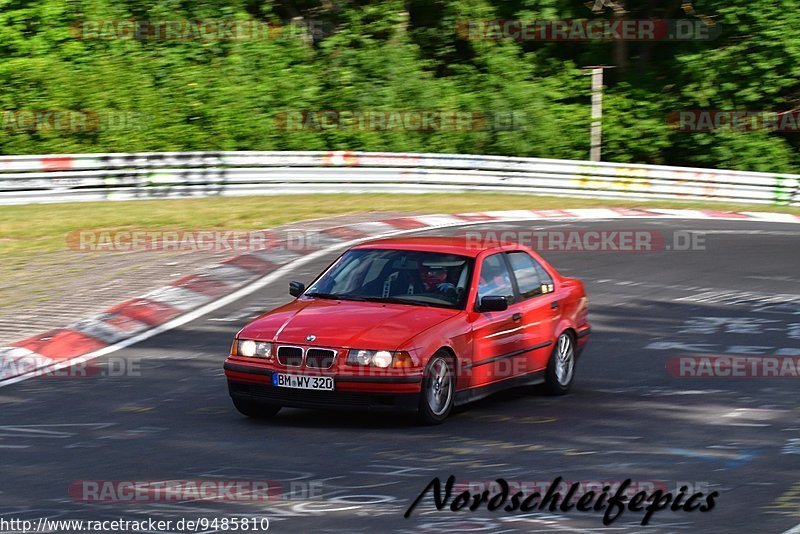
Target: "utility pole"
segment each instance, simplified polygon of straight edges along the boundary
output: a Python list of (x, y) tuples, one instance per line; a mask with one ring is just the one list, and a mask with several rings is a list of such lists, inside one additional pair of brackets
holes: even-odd
[(583, 68), (591, 69), (591, 126), (590, 149), (590, 161), (601, 161), (602, 136), (603, 74), (604, 69), (614, 67), (606, 66), (592, 66)]

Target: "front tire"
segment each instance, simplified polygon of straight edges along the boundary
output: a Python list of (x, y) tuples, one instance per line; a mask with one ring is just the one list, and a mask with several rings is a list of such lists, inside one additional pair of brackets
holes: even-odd
[(276, 415), (281, 409), (281, 405), (266, 404), (238, 398), (232, 398), (235, 407), (241, 414), (251, 418), (260, 419), (269, 419)]
[(431, 425), (440, 424), (447, 418), (453, 407), (455, 395), (455, 378), (450, 356), (444, 352), (436, 352), (426, 367), (423, 377), (418, 414), (418, 419), (422, 424)]
[(546, 392), (552, 395), (564, 395), (570, 391), (574, 378), (576, 360), (574, 339), (570, 333), (565, 331), (558, 338), (548, 364), (545, 374), (545, 383), (544, 388)]

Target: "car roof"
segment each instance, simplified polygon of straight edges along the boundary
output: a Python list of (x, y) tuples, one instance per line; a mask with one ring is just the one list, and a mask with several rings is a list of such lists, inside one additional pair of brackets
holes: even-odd
[(424, 236), (387, 238), (370, 241), (353, 247), (355, 249), (387, 249), (410, 250), (429, 252), (437, 252), (471, 257), (475, 257), (482, 252), (488, 250), (515, 250), (520, 249), (519, 245), (512, 243), (505, 243), (495, 240), (480, 239), (476, 241), (463, 236)]

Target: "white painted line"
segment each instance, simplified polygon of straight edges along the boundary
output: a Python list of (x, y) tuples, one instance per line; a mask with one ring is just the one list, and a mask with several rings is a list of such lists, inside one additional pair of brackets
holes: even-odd
[(0, 349), (0, 381), (7, 376), (10, 378), (19, 374), (23, 370), (29, 372), (46, 366), (52, 364), (55, 360), (42, 355), (25, 348), (19, 347), (4, 347)]
[[(464, 221), (450, 215), (434, 215), (414, 218), (430, 225), (426, 228), (402, 230), (339, 243), (304, 256), (282, 266), (261, 278), (219, 299), (208, 303), (194, 310), (135, 336), (81, 356), (57, 362), (56, 364), (15, 377), (0, 381), (0, 388), (38, 376), (45, 372), (51, 372), (84, 362), (91, 361), (107, 354), (112, 353), (188, 323), (229, 304), (266, 286), (293, 269), (341, 248), (376, 239), (449, 227), (474, 226), (490, 224), (494, 221)], [(675, 218), (697, 219), (721, 221), (726, 220), (752, 222), (752, 220), (737, 218), (711, 218), (699, 211), (687, 210), (677, 214), (681, 210), (673, 210)], [(526, 216), (515, 219), (505, 219), (504, 222), (523, 222), (542, 219), (529, 212)], [(793, 216), (791, 220), (772, 221), (799, 224), (800, 220)], [(634, 217), (624, 217), (628, 219), (654, 219), (652, 216), (643, 215)], [(796, 532), (793, 531), (789, 534), (800, 534), (800, 530)]]
[(800, 534), (800, 524), (799, 524), (794, 527), (784, 532), (783, 534)]

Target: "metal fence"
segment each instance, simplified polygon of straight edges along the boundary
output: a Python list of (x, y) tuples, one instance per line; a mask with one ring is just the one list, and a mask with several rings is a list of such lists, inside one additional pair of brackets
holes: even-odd
[(192, 153), (136, 153), (27, 156), (0, 156), (0, 204), (120, 200), (304, 193), (357, 193), (380, 192), (409, 193), (482, 191), (487, 192), (608, 198), (697, 200), (799, 206), (800, 202), (800, 175), (759, 173), (692, 168), (512, 157), (408, 153), (340, 152), (196, 152)]

